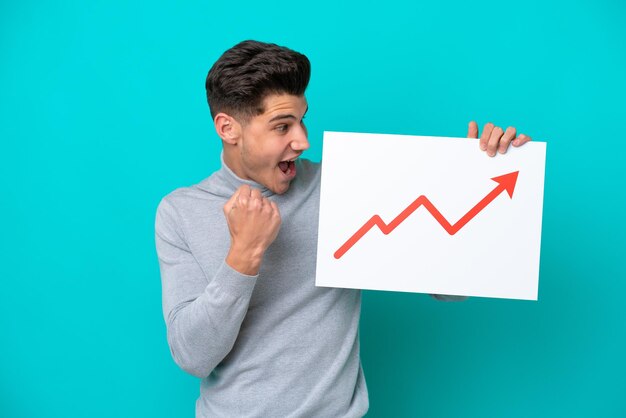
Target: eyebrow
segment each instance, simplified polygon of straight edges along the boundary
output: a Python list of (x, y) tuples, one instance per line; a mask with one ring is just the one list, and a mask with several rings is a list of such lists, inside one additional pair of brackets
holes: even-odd
[[(271, 123), (277, 120), (284, 119), (292, 119), (296, 120), (297, 119), (294, 115), (290, 114), (280, 114), (270, 119), (268, 123)], [(308, 105), (307, 108), (303, 116), (304, 117), (308, 111)]]
[(277, 120), (284, 119), (296, 119), (296, 117), (290, 114), (283, 114), (275, 116), (271, 119), (270, 119), (269, 123), (271, 123)]

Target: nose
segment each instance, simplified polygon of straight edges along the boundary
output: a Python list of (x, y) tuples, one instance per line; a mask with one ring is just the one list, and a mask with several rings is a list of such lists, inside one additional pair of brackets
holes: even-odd
[(304, 125), (300, 125), (299, 128), (294, 131), (294, 136), (291, 142), (291, 148), (295, 151), (304, 151), (308, 149), (310, 145), (308, 139), (308, 133), (306, 128)]

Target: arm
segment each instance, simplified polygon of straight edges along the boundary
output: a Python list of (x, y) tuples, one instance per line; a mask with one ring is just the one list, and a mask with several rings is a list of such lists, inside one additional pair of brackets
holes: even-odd
[(173, 206), (165, 198), (158, 206), (155, 225), (157, 251), (161, 273), (163, 312), (167, 329), (167, 339), (173, 359), (183, 370), (197, 377), (206, 377), (232, 348), (247, 310), (249, 301), (256, 281), (256, 275), (244, 275), (231, 268), (227, 263), (223, 262), (213, 277), (206, 277), (187, 244), (177, 221), (178, 216)]
[(229, 253), (212, 278), (207, 277), (187, 245), (183, 232), (180, 228), (176, 209), (164, 198), (158, 207), (155, 227), (157, 250), (161, 272), (163, 295), (163, 311), (166, 322), (168, 343), (175, 362), (184, 370), (197, 377), (206, 377), (231, 350), (238, 335), (241, 324), (245, 317), (263, 256), (267, 248), (277, 236), (281, 221), (276, 204), (261, 196), (260, 192), (246, 185), (239, 188), (224, 206), (224, 213), (231, 237)]

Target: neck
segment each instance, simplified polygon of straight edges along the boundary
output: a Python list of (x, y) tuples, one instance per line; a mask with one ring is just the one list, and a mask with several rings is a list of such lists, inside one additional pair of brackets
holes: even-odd
[(226, 166), (236, 175), (241, 179), (250, 180), (245, 174), (242, 169), (239, 163), (237, 158), (233, 155), (238, 150), (236, 148), (228, 145), (224, 143), (223, 154), (223, 161)]

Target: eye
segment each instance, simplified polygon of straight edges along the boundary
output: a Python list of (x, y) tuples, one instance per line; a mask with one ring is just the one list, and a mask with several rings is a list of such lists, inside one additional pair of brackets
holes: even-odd
[(280, 124), (275, 127), (276, 130), (281, 133), (284, 133), (288, 131), (289, 127), (287, 124)]

